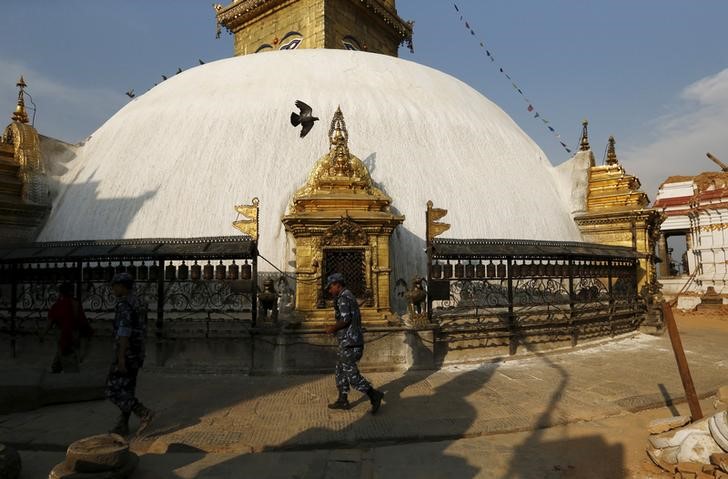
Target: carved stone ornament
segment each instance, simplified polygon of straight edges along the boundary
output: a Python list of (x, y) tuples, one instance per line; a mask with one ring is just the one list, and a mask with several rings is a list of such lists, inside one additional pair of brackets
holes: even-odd
[(326, 246), (363, 246), (367, 244), (367, 234), (359, 225), (346, 216), (330, 227), (323, 235), (322, 240), (322, 244)]

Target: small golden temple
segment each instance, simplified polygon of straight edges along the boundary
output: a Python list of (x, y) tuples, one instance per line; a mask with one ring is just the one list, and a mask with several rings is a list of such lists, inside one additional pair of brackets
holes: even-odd
[(394, 229), (404, 221), (404, 216), (394, 214), (390, 209), (392, 199), (374, 184), (364, 163), (350, 152), (348, 146), (348, 132), (340, 107), (334, 115), (329, 132), (330, 151), (317, 161), (306, 182), (294, 195), (288, 212), (282, 220), (287, 230), (296, 240), (296, 310), (304, 315), (308, 325), (315, 325), (330, 318), (331, 300), (322, 289), (327, 276), (335, 272), (342, 272), (347, 279), (348, 287), (362, 303), (362, 320), (369, 324), (385, 324), (390, 315), (390, 238)]
[(576, 215), (575, 220), (581, 231), (585, 241), (609, 245), (631, 247), (642, 255), (638, 276), (638, 288), (642, 289), (646, 285), (656, 283), (656, 273), (654, 261), (654, 248), (659, 235), (659, 227), (664, 218), (657, 210), (648, 207), (649, 199), (641, 189), (641, 183), (636, 176), (628, 174), (617, 158), (614, 136), (609, 138), (605, 164), (597, 166), (588, 138), (588, 122), (584, 120), (579, 152), (590, 156), (590, 165), (588, 173), (588, 187), (586, 201), (586, 211)]

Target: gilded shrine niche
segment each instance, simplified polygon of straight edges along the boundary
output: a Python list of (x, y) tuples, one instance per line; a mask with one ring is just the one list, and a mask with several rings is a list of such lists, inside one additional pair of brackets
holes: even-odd
[(363, 322), (370, 324), (385, 323), (390, 315), (390, 237), (395, 228), (404, 221), (404, 217), (390, 212), (391, 198), (374, 185), (366, 167), (360, 159), (350, 153), (348, 147), (348, 133), (341, 110), (337, 109), (329, 129), (330, 151), (315, 164), (304, 186), (295, 193), (288, 212), (282, 220), (286, 229), (295, 239), (297, 281), (296, 288), (296, 310), (305, 316), (304, 324), (313, 326), (322, 321), (330, 321), (332, 314), (332, 299), (322, 290), (326, 277), (333, 272), (340, 272), (346, 277), (349, 288), (360, 301)]

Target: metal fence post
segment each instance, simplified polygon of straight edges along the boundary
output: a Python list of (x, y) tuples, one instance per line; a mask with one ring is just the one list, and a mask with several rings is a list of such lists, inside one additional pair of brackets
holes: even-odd
[(575, 347), (577, 343), (577, 336), (576, 329), (574, 326), (575, 305), (574, 282), (573, 263), (573, 259), (570, 258), (567, 265), (568, 271), (569, 304), (569, 332), (571, 336), (571, 341), (572, 347)]
[(613, 279), (613, 263), (612, 259), (608, 259), (608, 293), (609, 307), (608, 318), (610, 329), (610, 334), (613, 338), (615, 335), (615, 330), (613, 318), (615, 306), (612, 281)]
[(513, 286), (512, 263), (512, 258), (507, 256), (507, 285), (508, 317), (509, 341), (509, 355), (516, 355), (518, 344), (517, 329), (514, 314), (514, 299)]
[(162, 366), (164, 363), (164, 304), (164, 280), (165, 276), (164, 267), (164, 258), (156, 262), (159, 269), (159, 273), (157, 276), (157, 317), (154, 323), (157, 348), (157, 365)]
[(16, 357), (16, 328), (17, 306), (17, 298), (18, 276), (18, 269), (16, 264), (11, 264), (11, 287), (10, 310), (10, 317), (11, 321), (10, 325), (11, 331), (11, 346), (13, 359)]

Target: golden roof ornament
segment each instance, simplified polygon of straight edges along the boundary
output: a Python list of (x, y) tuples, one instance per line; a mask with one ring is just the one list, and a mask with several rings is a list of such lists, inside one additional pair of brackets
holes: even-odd
[(583, 127), (580, 141), (580, 145), (579, 150), (582, 151), (587, 151), (591, 149), (590, 146), (588, 136), (588, 120), (584, 119), (582, 122)]
[[(236, 205), (235, 209), (238, 214), (238, 219), (233, 222), (233, 226), (244, 234), (256, 241), (258, 240), (259, 230), (259, 199), (255, 197), (250, 205)], [(242, 214), (244, 219), (239, 219)]]
[(16, 85), (19, 89), (17, 103), (15, 111), (12, 116), (13, 121), (22, 123), (27, 124), (29, 121), (27, 113), (25, 109), (24, 96), (24, 90), (27, 85), (24, 80), (22, 74)]
[(613, 136), (609, 136), (608, 144), (606, 164), (610, 166), (617, 165), (618, 161), (615, 148), (615, 144), (616, 142)]
[(307, 196), (322, 192), (329, 193), (333, 191), (352, 193), (363, 190), (371, 195), (386, 197), (379, 189), (374, 186), (368, 171), (363, 162), (349, 151), (348, 142), (348, 132), (342, 111), (339, 106), (334, 114), (329, 131), (330, 148), (328, 153), (318, 160), (310, 174), (305, 185), (294, 194), (296, 198)]

